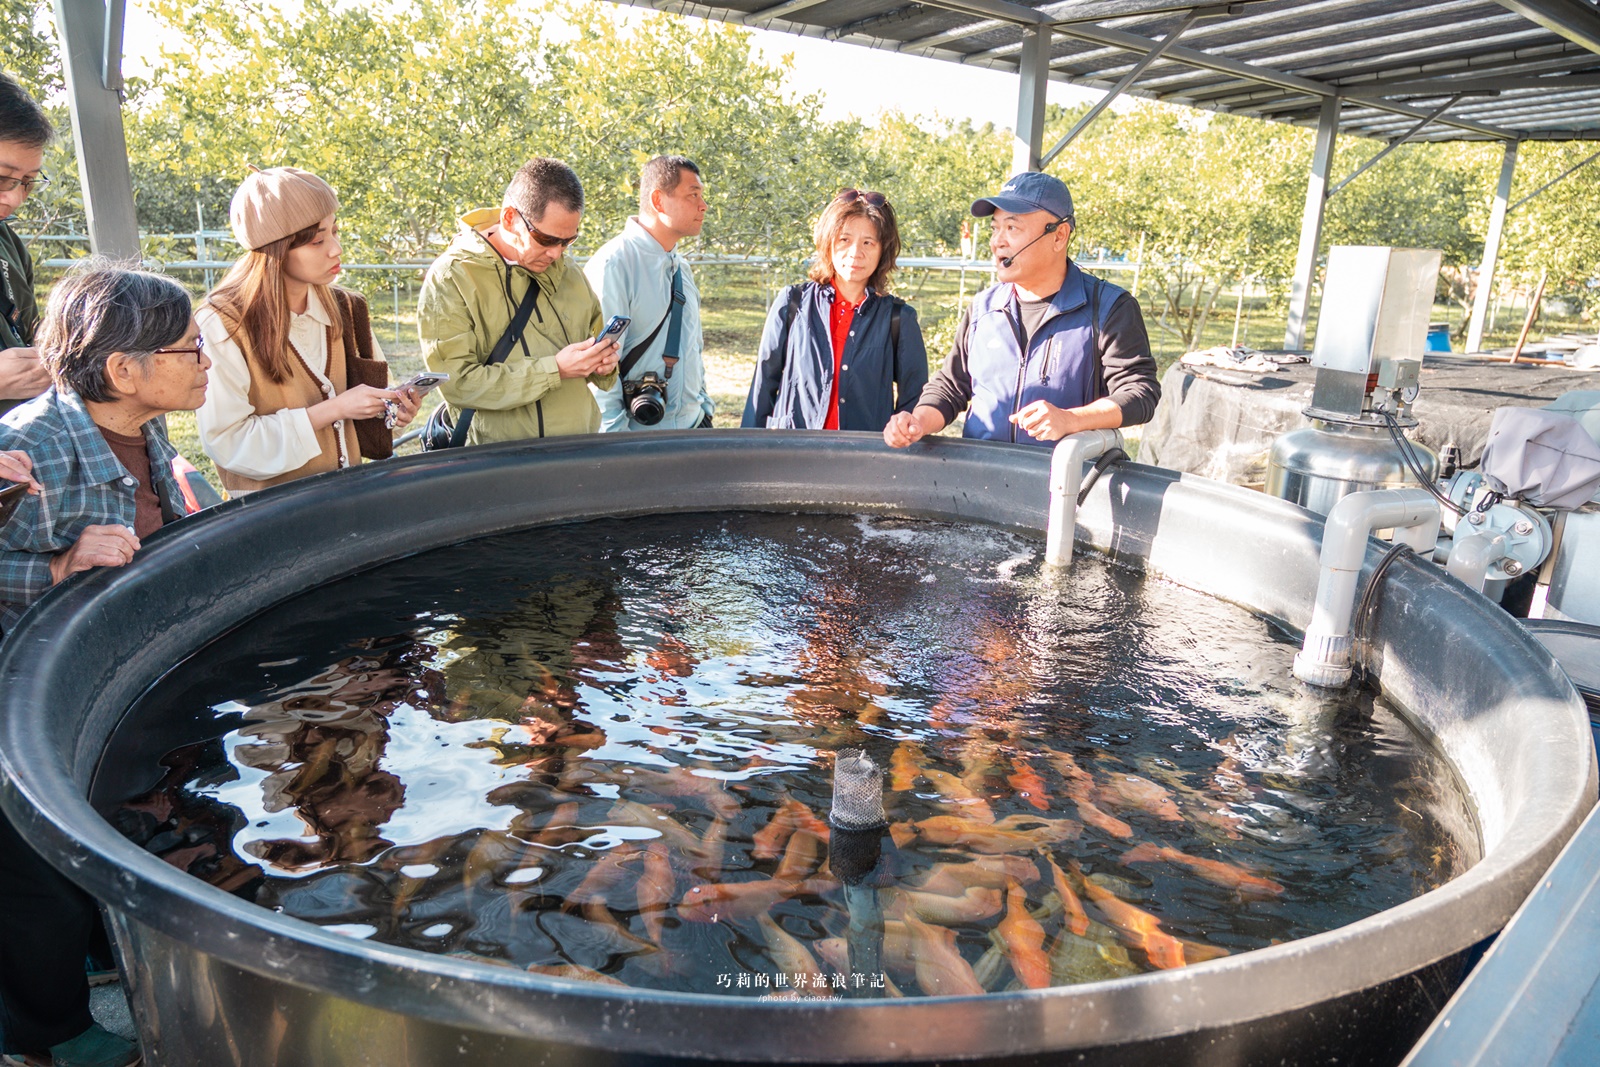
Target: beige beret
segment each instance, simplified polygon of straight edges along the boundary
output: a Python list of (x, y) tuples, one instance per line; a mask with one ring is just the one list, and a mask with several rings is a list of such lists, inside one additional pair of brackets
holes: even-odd
[(325, 181), (306, 171), (291, 166), (257, 170), (247, 177), (234, 195), (230, 207), (230, 222), (235, 238), (247, 249), (254, 250), (316, 224), (337, 211), (339, 204), (336, 194)]

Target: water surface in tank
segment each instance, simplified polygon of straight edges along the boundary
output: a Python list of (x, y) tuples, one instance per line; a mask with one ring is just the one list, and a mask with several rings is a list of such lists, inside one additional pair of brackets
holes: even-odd
[[(1414, 897), (1462, 871), (1479, 853), (1467, 805), (1450, 769), (1372, 692), (1316, 698), (1291, 679), (1292, 644), (1266, 623), (1227, 603), (1088, 558), (1063, 578), (1042, 574), (1040, 543), (999, 529), (880, 518), (742, 513), (612, 520), (534, 529), (429, 552), (311, 592), (222, 637), (163, 679), (126, 717), (103, 758), (94, 799), (128, 836), (170, 863), (241, 896), (346, 935), (593, 981), (734, 995), (919, 995), (1077, 983), (1190, 964), (1332, 929)], [(834, 754), (861, 748), (886, 768), (888, 826), (867, 895), (842, 892), (826, 822)], [(883, 977), (850, 963), (846, 928), (877, 904), (884, 920)]]

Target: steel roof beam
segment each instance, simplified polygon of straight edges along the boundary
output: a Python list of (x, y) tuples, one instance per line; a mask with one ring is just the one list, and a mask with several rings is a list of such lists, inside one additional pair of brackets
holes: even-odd
[(1507, 209), (1508, 213), (1537, 197), (1558, 183), (1600, 158), (1600, 152), (1596, 152), (1537, 189), (1513, 203)]
[[(1167, 58), (1184, 62), (1196, 67), (1231, 74), (1288, 90), (1304, 92), (1322, 98), (1338, 96), (1337, 88), (1318, 81), (1217, 56), (1176, 44), (1165, 53)], [(1103, 44), (1124, 47), (1130, 51), (1146, 51), (1156, 43), (1139, 36), (1101, 27), (1067, 26), (1057, 30), (1062, 34)], [(1516, 139), (1516, 132), (1475, 123), (1467, 123), (1447, 117), (1439, 120), (1445, 124), (1496, 139)], [(1386, 101), (1381, 109), (1419, 119), (1428, 113), (1424, 110)]]
[(1502, 6), (1591, 51), (1600, 53), (1600, 10), (1592, 5), (1565, 0), (1497, 0)]
[(1204, 15), (1198, 10), (1190, 13), (1150, 51), (1133, 66), (1114, 87), (1083, 116), (1077, 122), (1061, 140), (1042, 156), (1039, 169), (1047, 167), (1075, 138), (1139, 77), (1146, 68), (1155, 61)]
[(764, 24), (779, 19), (784, 19), (826, 2), (828, 0), (785, 0), (787, 1), (742, 16), (738, 21), (743, 24), (750, 25)]
[(1399, 138), (1390, 142), (1387, 146), (1360, 166), (1351, 174), (1328, 190), (1325, 198), (1330, 199), (1361, 175), (1371, 168), (1396, 149), (1411, 140), (1426, 127), (1432, 123), (1461, 98), (1455, 97), (1418, 122)]

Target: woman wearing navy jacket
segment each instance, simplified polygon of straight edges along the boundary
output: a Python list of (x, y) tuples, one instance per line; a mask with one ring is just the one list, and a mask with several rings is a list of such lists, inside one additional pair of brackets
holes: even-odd
[(840, 429), (880, 433), (896, 411), (911, 411), (929, 377), (926, 354), (915, 310), (886, 292), (900, 246), (894, 211), (882, 193), (845, 189), (830, 203), (815, 226), (816, 252), (807, 282), (781, 290), (769, 311), (742, 427)]

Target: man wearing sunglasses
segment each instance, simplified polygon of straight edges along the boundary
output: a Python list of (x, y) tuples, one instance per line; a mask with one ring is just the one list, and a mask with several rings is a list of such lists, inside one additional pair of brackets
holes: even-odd
[[(606, 389), (615, 384), (618, 347), (614, 339), (593, 343), (603, 327), (600, 304), (583, 274), (564, 255), (578, 238), (583, 214), (583, 190), (575, 173), (562, 161), (542, 157), (530, 160), (514, 174), (499, 209), (474, 210), (461, 218), (462, 228), (426, 275), (418, 302), (418, 331), (427, 368), (451, 375), (439, 390), (457, 425), (464, 409), (473, 411), (466, 443), (479, 444), (599, 431), (601, 414), (588, 386)], [(520, 310), (525, 326), (513, 331)], [(498, 349), (505, 358), (491, 362)]]
[(49, 181), (40, 173), (44, 150), (53, 137), (53, 126), (39, 106), (10, 76), (0, 73), (0, 414), (45, 391), (51, 382), (33, 341), (39, 318), (35, 295), (33, 264), (26, 245), (7, 223), (33, 190)]
[(958, 324), (953, 350), (912, 411), (896, 413), (883, 432), (890, 447), (906, 447), (926, 434), (938, 432), (966, 410), (963, 437), (1031, 444), (1049, 444), (1081, 430), (1139, 425), (1151, 419), (1160, 395), (1156, 368), (1138, 301), (1123, 289), (1083, 272), (1067, 255), (1075, 224), (1072, 197), (1062, 181), (1041, 172), (1026, 172), (1009, 178), (998, 194), (974, 202), (970, 213), (993, 220), (991, 243), (998, 283), (979, 293)]

